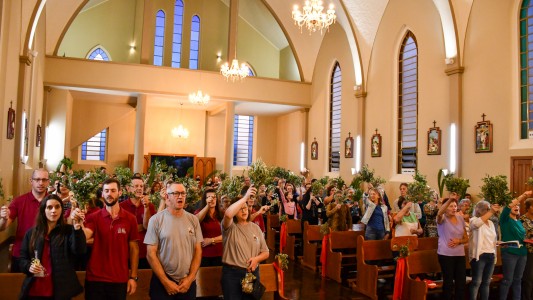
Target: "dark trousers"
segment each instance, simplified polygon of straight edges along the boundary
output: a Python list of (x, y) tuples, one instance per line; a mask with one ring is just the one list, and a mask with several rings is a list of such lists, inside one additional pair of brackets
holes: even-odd
[(150, 290), (149, 292), (151, 299), (160, 300), (189, 300), (196, 299), (196, 281), (192, 282), (187, 293), (178, 293), (174, 295), (169, 295), (164, 286), (156, 275), (154, 274), (152, 277), (150, 284)]
[(20, 273), (22, 272), (20, 266), (20, 258), (13, 256), (11, 262), (11, 273)]
[[(247, 294), (242, 291), (242, 286), (241, 281), (245, 276), (247, 272), (246, 269), (224, 265), (222, 269), (222, 275), (221, 282), (223, 293), (224, 299), (239, 300), (255, 300), (251, 294)], [(256, 277), (256, 280), (260, 280), (259, 277), (259, 265), (253, 273)]]
[(533, 300), (533, 253), (528, 252), (526, 266), (523, 274), (522, 283), (522, 299), (525, 300)]
[(139, 258), (138, 261), (138, 269), (151, 269), (151, 267), (147, 260), (147, 258)]
[(89, 281), (85, 280), (85, 299), (88, 300), (125, 300), (127, 293), (127, 283), (115, 283), (105, 282)]
[[(465, 256), (450, 256), (438, 255), (439, 262), (441, 267), (443, 278), (443, 294), (442, 299), (453, 299), (460, 300), (464, 299), (465, 290), (466, 284), (466, 263)], [(453, 297), (454, 292), (455, 290), (455, 297)]]
[(214, 257), (202, 257), (201, 262), (201, 267), (220, 266), (222, 266), (222, 258), (221, 256), (218, 256)]

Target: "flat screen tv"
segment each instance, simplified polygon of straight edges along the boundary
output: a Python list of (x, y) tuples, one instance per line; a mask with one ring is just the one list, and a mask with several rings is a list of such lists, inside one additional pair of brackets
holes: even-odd
[(172, 166), (177, 170), (177, 174), (174, 174), (180, 177), (185, 177), (189, 169), (192, 170), (191, 173), (192, 175), (194, 172), (194, 161), (195, 155), (183, 155), (161, 154), (150, 154), (150, 163), (157, 161), (163, 162), (168, 166)]

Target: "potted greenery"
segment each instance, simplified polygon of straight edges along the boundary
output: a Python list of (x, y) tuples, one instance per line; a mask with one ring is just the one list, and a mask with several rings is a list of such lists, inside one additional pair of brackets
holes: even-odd
[(469, 181), (470, 180), (459, 177), (455, 177), (453, 172), (444, 177), (444, 184), (449, 192), (453, 192), (457, 193), (460, 197), (460, 199), (464, 198), (465, 195), (468, 188), (469, 187), (470, 187)]
[(481, 190), (480, 197), (484, 198), (487, 201), (494, 204), (498, 204), (501, 206), (505, 206), (509, 204), (512, 200), (512, 196), (509, 190), (507, 183), (507, 177), (503, 175), (491, 176), (487, 174), (482, 180), (484, 184), (481, 186)]

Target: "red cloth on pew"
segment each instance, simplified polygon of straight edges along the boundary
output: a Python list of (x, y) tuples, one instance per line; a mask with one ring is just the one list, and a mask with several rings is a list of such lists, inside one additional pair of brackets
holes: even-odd
[(287, 226), (285, 222), (284, 221), (281, 225), (280, 234), (280, 253), (282, 253), (284, 248), (285, 248), (286, 244), (287, 232)]
[(401, 300), (402, 298), (402, 293), (404, 282), (404, 278), (406, 270), (406, 266), (407, 262), (405, 257), (399, 257), (397, 261), (396, 271), (395, 278), (393, 296), (392, 300)]
[(280, 279), (280, 285), (279, 289), (282, 291), (284, 291), (284, 273), (283, 269), (279, 266), (277, 261), (276, 260), (273, 264), (274, 267), (277, 272)]
[(322, 277), (326, 277), (326, 269), (327, 255), (327, 251), (330, 233), (323, 236), (322, 246), (320, 260), (322, 266), (321, 273)]

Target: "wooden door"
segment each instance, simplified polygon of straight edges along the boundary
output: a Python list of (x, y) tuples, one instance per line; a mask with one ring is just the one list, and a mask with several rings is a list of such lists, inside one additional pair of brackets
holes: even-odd
[(212, 157), (196, 157), (195, 162), (195, 166), (194, 170), (195, 170), (194, 176), (200, 175), (201, 183), (203, 183), (207, 179), (206, 177), (214, 172), (216, 167), (216, 158)]
[[(529, 177), (533, 177), (533, 169), (532, 171), (533, 163), (533, 156), (526, 157), (511, 157), (511, 185), (510, 189), (514, 197), (521, 195), (524, 191), (532, 189), (525, 184)], [(525, 207), (520, 207), (521, 214), (525, 213)]]

